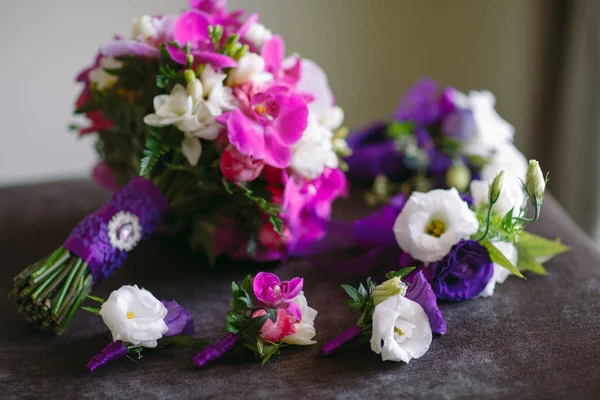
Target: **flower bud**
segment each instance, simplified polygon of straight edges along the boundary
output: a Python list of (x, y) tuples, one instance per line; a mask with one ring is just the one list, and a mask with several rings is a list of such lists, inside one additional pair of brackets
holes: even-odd
[(449, 187), (454, 187), (460, 192), (464, 192), (468, 187), (470, 183), (471, 179), (471, 174), (469, 169), (463, 165), (454, 165), (449, 168), (446, 174), (446, 182)]
[(528, 169), (526, 175), (526, 182), (525, 184), (527, 192), (531, 200), (534, 205), (541, 204), (544, 195), (545, 189), (545, 179), (542, 172), (537, 160), (530, 160)]
[(491, 185), (490, 184), (489, 194), (489, 198), (490, 204), (491, 204), (495, 203), (498, 199), (501, 193), (504, 179), (504, 174), (506, 173), (502, 170), (494, 179)]
[(153, 37), (157, 34), (157, 30), (154, 24), (152, 16), (147, 15), (142, 16), (134, 19), (132, 27), (133, 34), (134, 38), (148, 39)]
[(379, 304), (384, 301), (390, 297), (398, 295), (404, 296), (407, 290), (407, 286), (399, 277), (395, 277), (388, 280), (377, 286), (372, 292), (373, 302), (375, 306)]
[(196, 79), (196, 75), (194, 71), (190, 69), (186, 69), (184, 72), (184, 76), (187, 83), (189, 83)]

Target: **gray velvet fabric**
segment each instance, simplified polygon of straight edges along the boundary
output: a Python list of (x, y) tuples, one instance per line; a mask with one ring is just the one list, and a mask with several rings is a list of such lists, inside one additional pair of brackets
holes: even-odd
[[(194, 370), (191, 365), (192, 349), (172, 347), (148, 353), (137, 365), (127, 359), (118, 361), (92, 375), (84, 368), (86, 362), (108, 342), (107, 331), (99, 317), (80, 311), (66, 334), (57, 338), (38, 333), (25, 324), (5, 295), (11, 286), (11, 278), (29, 263), (45, 255), (61, 243), (76, 222), (103, 202), (108, 195), (90, 183), (75, 181), (0, 189), (0, 294), (0, 398), (7, 398), (274, 398), (278, 399), (315, 398), (359, 399), (364, 398), (600, 398), (600, 255), (589, 240), (551, 198), (545, 205), (542, 218), (531, 230), (549, 236), (560, 236), (573, 250), (547, 264), (548, 276), (544, 278), (532, 277), (527, 281), (511, 278), (491, 298), (441, 306), (449, 328), (445, 337), (435, 337), (429, 353), (407, 365), (381, 361), (365, 344), (355, 344), (329, 358), (319, 358), (317, 346), (287, 348), (262, 368), (243, 347), (205, 370)], [(155, 238), (134, 251), (126, 264), (115, 275), (98, 286), (96, 292), (101, 297), (125, 283), (137, 283), (149, 289), (160, 298), (177, 300), (190, 309), (195, 319), (197, 337), (210, 341), (217, 339), (230, 301), (229, 282), (257, 270), (257, 265), (230, 264), (209, 271), (199, 256), (165, 238)], [(344, 278), (325, 274), (302, 261), (294, 261), (282, 266), (272, 265), (273, 271), (283, 277), (304, 276), (307, 299), (320, 312), (315, 323), (321, 343), (352, 325), (359, 317), (344, 305), (345, 296), (339, 285)], [(353, 218), (366, 212), (357, 198), (338, 203), (337, 218)]]

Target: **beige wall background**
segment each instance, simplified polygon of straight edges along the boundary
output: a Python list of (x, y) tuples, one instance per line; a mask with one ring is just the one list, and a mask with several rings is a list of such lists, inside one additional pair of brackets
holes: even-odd
[[(419, 77), (427, 75), (463, 90), (488, 88), (497, 95), (499, 112), (517, 127), (517, 143), (526, 154), (536, 151), (530, 137), (541, 111), (538, 105), (542, 95), (541, 74), (548, 48), (546, 9), (550, 2), (538, 0), (229, 0), (230, 8), (244, 8), (259, 12), (263, 23), (286, 39), (288, 53), (297, 52), (320, 63), (328, 73), (338, 103), (345, 109), (347, 126), (356, 128), (375, 119), (386, 118), (394, 109), (400, 95)], [(0, 51), (2, 58), (0, 69), (4, 91), (0, 99), (0, 185), (86, 175), (95, 160), (92, 138), (80, 140), (66, 129), (71, 117), (72, 105), (79, 91), (73, 80), (78, 70), (93, 59), (96, 49), (115, 33), (128, 34), (133, 17), (144, 14), (175, 13), (187, 6), (185, 0), (39, 0), (17, 1), (2, 0), (0, 6)]]

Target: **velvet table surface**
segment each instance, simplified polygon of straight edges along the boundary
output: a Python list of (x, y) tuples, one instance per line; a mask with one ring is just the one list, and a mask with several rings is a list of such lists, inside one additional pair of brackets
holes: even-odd
[[(125, 358), (91, 374), (84, 366), (109, 340), (107, 329), (99, 317), (80, 311), (63, 337), (53, 337), (37, 332), (26, 324), (6, 296), (12, 284), (12, 278), (26, 266), (61, 244), (75, 224), (107, 199), (107, 193), (86, 181), (65, 181), (46, 184), (0, 188), (0, 398), (78, 398), (146, 398), (265, 398), (272, 399), (319, 398), (359, 399), (414, 398), (439, 399), (464, 398), (600, 398), (600, 255), (591, 241), (552, 198), (547, 199), (540, 221), (531, 226), (533, 232), (548, 237), (559, 237), (573, 249), (547, 263), (548, 277), (531, 277), (526, 281), (512, 277), (497, 287), (494, 297), (440, 306), (448, 325), (448, 334), (434, 338), (431, 348), (423, 357), (408, 364), (386, 362), (370, 351), (368, 343), (352, 345), (328, 358), (320, 358), (318, 346), (288, 347), (262, 367), (245, 348), (238, 349), (205, 370), (195, 370), (190, 362), (195, 351), (187, 348), (171, 347), (147, 354), (136, 364)], [(175, 299), (190, 310), (195, 319), (196, 337), (209, 342), (219, 338), (230, 300), (230, 281), (258, 271), (257, 264), (222, 263), (215, 269), (209, 269), (201, 256), (166, 238), (157, 237), (135, 249), (119, 272), (95, 287), (95, 294), (104, 297), (123, 284), (136, 283), (151, 290), (159, 299)], [(297, 260), (281, 265), (270, 265), (269, 269), (283, 278), (305, 277), (305, 293), (310, 305), (319, 311), (316, 321), (317, 336), (321, 344), (354, 324), (359, 317), (344, 305), (345, 294), (339, 286), (345, 279), (317, 269), (305, 261)], [(358, 193), (351, 198), (337, 203), (336, 219), (348, 219), (366, 215)]]

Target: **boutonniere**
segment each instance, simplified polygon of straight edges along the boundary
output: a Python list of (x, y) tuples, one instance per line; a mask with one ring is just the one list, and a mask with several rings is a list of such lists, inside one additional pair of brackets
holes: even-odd
[(314, 320), (317, 314), (316, 310), (308, 306), (307, 300), (303, 293), (303, 278), (294, 278), (289, 281), (282, 281), (273, 273), (261, 272), (253, 277), (249, 275), (240, 283), (232, 282), (232, 291), (233, 299), (226, 317), (226, 323), (224, 329), (226, 333), (224, 337), (195, 356), (193, 360), (195, 368), (202, 368), (222, 357), (241, 343), (254, 352), (265, 363), (285, 345), (311, 345), (317, 343), (313, 339), (315, 335)]
[(144, 349), (151, 349), (171, 344), (177, 344), (192, 347), (196, 346), (200, 343), (191, 339), (194, 333), (194, 325), (192, 317), (188, 310), (175, 301), (160, 301), (148, 291), (140, 288), (136, 285), (131, 286), (127, 285), (113, 291), (107, 300), (92, 296), (90, 298), (100, 303), (100, 308), (84, 307), (82, 308), (100, 316), (110, 331), (112, 341), (87, 363), (87, 368), (92, 372), (112, 361), (124, 357), (141, 359)]
[(446, 323), (438, 306), (436, 298), (422, 271), (416, 272), (414, 266), (386, 274), (387, 280), (378, 286), (369, 278), (365, 285), (361, 284), (358, 288), (346, 285), (341, 285), (351, 298), (347, 303), (353, 309), (361, 312), (362, 314), (357, 324), (324, 345), (321, 352), (325, 356), (329, 355), (345, 344), (353, 341), (362, 336), (371, 336), (370, 343), (372, 351), (381, 355), (383, 360), (400, 361), (408, 363), (411, 359), (420, 357), (427, 352), (432, 341), (433, 333), (442, 334), (446, 333)]

